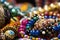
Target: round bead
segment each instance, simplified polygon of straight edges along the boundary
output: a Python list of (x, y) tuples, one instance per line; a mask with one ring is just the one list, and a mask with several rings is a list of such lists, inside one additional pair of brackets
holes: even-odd
[(53, 27), (53, 30), (58, 31), (60, 29), (57, 27)]
[(35, 33), (36, 36), (39, 36), (40, 32), (39, 30), (36, 30)]
[(22, 23), (20, 24), (25, 25), (28, 23), (28, 19), (26, 19), (22, 20)]
[(29, 21), (32, 22), (34, 24), (36, 22), (32, 19)]
[(30, 35), (33, 35), (31, 36), (35, 35), (35, 30), (31, 30), (30, 33)]
[(53, 19), (56, 19), (56, 16), (53, 16)]
[(44, 16), (44, 18), (48, 19), (50, 17), (48, 16)]
[(42, 30), (42, 34), (45, 34), (47, 32), (43, 31)]
[(7, 0), (0, 0), (1, 3), (3, 3)]
[(60, 33), (58, 36), (59, 40), (60, 38)]
[(52, 16), (49, 16), (49, 18), (52, 18)]
[(13, 35), (15, 35), (15, 32), (11, 30), (7, 30), (5, 33), (7, 36), (6, 32), (7, 33), (12, 36)]
[(33, 18), (35, 21), (38, 20), (38, 17), (33, 17)]
[(25, 28), (25, 26), (24, 25), (20, 25), (20, 28)]
[(16, 16), (17, 15), (17, 11), (14, 7), (12, 10), (11, 8), (11, 14), (12, 16)]

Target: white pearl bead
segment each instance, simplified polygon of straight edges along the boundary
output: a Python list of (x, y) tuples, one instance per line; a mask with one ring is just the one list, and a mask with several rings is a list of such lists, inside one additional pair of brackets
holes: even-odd
[(8, 6), (9, 10), (10, 9), (14, 7), (11, 5)]
[(42, 31), (42, 34), (45, 34), (45, 31)]

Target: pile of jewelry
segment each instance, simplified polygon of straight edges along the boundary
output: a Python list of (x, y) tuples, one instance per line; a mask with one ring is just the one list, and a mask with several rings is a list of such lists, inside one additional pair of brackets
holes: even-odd
[[(43, 8), (42, 7), (33, 7), (29, 3), (28, 8), (26, 10), (25, 9), (23, 9), (24, 7), (23, 8), (15, 7), (15, 5), (13, 5), (12, 3), (10, 3), (7, 1), (6, 0), (0, 0), (0, 3), (2, 6), (4, 10), (3, 10), (3, 13), (2, 13), (2, 11), (1, 12), (0, 14), (1, 14), (1, 17), (2, 19), (0, 20), (1, 21), (1, 25), (2, 25), (1, 27), (5, 24), (5, 26), (3, 28), (0, 28), (2, 32), (1, 33), (2, 36), (1, 37), (3, 39), (4, 38), (4, 40), (16, 40), (16, 37), (18, 37), (18, 39), (17, 40), (60, 40), (60, 2), (57, 3), (55, 4), (52, 3), (50, 5), (46, 5)], [(0, 10), (2, 10), (1, 8)], [(3, 15), (3, 14), (5, 14)], [(6, 15), (6, 14), (8, 14)], [(8, 22), (8, 24), (7, 23)], [(2, 21), (1, 20), (2, 20)]]

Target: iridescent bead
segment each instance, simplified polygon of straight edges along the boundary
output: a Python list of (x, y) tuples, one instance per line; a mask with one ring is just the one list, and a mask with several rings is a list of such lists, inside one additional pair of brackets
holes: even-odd
[(60, 34), (58, 34), (58, 38), (60, 39)]

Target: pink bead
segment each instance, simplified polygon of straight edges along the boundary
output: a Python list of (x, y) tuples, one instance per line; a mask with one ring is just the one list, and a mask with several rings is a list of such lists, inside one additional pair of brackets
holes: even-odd
[(27, 26), (22, 25), (21, 24), (19, 28), (25, 28)]
[(18, 27), (18, 32), (23, 31), (24, 31), (26, 26), (22, 25), (20, 25), (19, 29)]
[(28, 23), (28, 19), (24, 19), (23, 21), (22, 19), (22, 25), (26, 25)]

